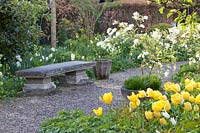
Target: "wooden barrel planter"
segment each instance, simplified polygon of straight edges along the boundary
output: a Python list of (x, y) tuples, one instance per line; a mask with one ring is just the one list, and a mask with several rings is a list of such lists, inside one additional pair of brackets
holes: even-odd
[(98, 79), (109, 79), (110, 72), (112, 63), (112, 60), (106, 59), (98, 59), (100, 60), (96, 60), (96, 66), (94, 67), (95, 77)]

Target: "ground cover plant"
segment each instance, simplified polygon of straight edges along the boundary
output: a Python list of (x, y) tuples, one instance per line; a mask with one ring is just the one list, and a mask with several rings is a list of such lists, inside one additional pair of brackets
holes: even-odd
[(173, 79), (174, 82), (184, 82), (184, 79), (187, 78), (194, 79), (196, 81), (200, 81), (200, 74), (199, 63), (195, 63), (191, 64), (185, 64), (181, 66), (179, 71), (174, 75), (172, 79)]
[[(106, 93), (100, 97), (100, 101), (108, 105), (107, 109), (100, 107), (94, 108), (93, 111), (94, 114), (86, 115), (81, 111), (64, 111), (60, 112), (58, 116), (44, 121), (41, 125), (41, 132), (146, 132), (150, 133), (173, 132), (200, 132), (200, 118), (199, 114), (200, 94), (200, 82), (196, 82), (191, 79), (185, 79), (185, 82), (181, 85), (169, 82), (165, 83), (164, 86), (165, 93), (162, 93), (159, 91), (148, 88), (146, 91), (142, 90), (137, 93), (138, 94), (133, 93), (129, 96), (126, 97), (129, 99), (129, 104), (118, 108), (112, 108), (111, 106), (113, 98), (112, 92)], [(149, 99), (142, 102), (141, 103), (141, 99), (148, 97)]]

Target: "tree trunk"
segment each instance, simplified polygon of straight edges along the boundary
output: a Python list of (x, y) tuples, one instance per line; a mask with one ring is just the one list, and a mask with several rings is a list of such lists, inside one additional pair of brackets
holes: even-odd
[(54, 47), (56, 47), (56, 2), (55, 1), (57, 0), (51, 0), (51, 43), (52, 47), (56, 48)]

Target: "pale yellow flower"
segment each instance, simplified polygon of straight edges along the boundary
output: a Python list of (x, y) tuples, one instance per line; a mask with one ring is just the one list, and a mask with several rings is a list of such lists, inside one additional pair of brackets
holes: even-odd
[(98, 107), (98, 109), (93, 109), (94, 114), (98, 116), (101, 116), (103, 113), (103, 108), (102, 107)]
[(158, 100), (161, 95), (162, 97), (162, 93), (159, 91), (153, 91), (153, 97), (152, 95), (153, 99)]
[(153, 119), (153, 112), (149, 111), (145, 111), (145, 116), (147, 120), (149, 120)]
[(180, 104), (183, 100), (183, 98), (181, 94), (177, 93), (172, 95), (171, 96), (171, 100), (173, 104)]
[(143, 98), (146, 97), (146, 93), (143, 89), (141, 92), (140, 90), (138, 94), (137, 94), (139, 98)]
[(157, 101), (153, 103), (152, 104), (152, 110), (155, 112), (161, 112), (163, 110), (165, 103), (166, 102), (159, 100), (161, 101)]
[(186, 102), (184, 104), (184, 109), (187, 111), (191, 111), (192, 109), (192, 105), (190, 104), (192, 103)]
[(193, 107), (195, 112), (199, 111), (199, 106), (198, 105), (194, 105), (194, 107)]
[(153, 112), (154, 116), (154, 117), (159, 118), (161, 117), (161, 113), (159, 112)]
[(189, 83), (191, 84), (187, 84), (185, 87), (186, 90), (189, 91), (193, 91), (194, 87), (193, 84)]
[(147, 92), (148, 97), (153, 97), (154, 96), (154, 92), (150, 87), (149, 89), (148, 87)]
[(106, 93), (101, 97), (99, 97), (100, 101), (101, 101), (106, 104), (111, 104), (113, 97), (112, 92), (108, 92), (110, 93)]
[(182, 93), (181, 91), (181, 94), (184, 100), (188, 100), (190, 96), (190, 93), (188, 92), (183, 91)]
[(196, 95), (195, 102), (196, 104), (200, 104), (200, 93), (197, 97)]
[(167, 101), (167, 97), (165, 95), (161, 95), (161, 97), (160, 95), (158, 99), (160, 100)]
[(171, 87), (173, 83), (169, 82), (166, 82), (164, 85), (164, 90), (167, 91), (171, 91)]
[(166, 122), (165, 118), (162, 118), (158, 121), (160, 121), (160, 124), (165, 125), (167, 125), (167, 120)]
[(140, 100), (139, 99), (135, 102), (129, 102), (129, 107), (132, 109), (136, 109), (140, 104)]
[(136, 102), (138, 99), (138, 95), (135, 95), (134, 91), (133, 93), (132, 91), (132, 95), (126, 97), (132, 102)]
[(186, 80), (185, 78), (185, 85), (186, 85), (190, 84), (191, 80), (187, 78)]
[(169, 101), (168, 100), (165, 102), (164, 109), (165, 111), (169, 111), (171, 109), (171, 105)]
[(196, 98), (193, 97), (195, 96), (190, 96), (188, 100), (189, 101), (193, 103), (195, 103), (196, 99)]
[(178, 92), (180, 92), (180, 88), (179, 84), (172, 84), (171, 87), (171, 91)]

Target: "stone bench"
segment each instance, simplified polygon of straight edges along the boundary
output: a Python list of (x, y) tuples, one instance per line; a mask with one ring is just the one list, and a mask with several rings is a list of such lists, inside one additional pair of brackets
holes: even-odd
[(26, 83), (24, 86), (23, 91), (26, 93), (37, 94), (49, 92), (56, 89), (56, 85), (51, 81), (51, 77), (59, 75), (64, 74), (64, 77), (62, 82), (68, 85), (71, 84), (80, 84), (85, 83), (88, 79), (88, 75), (87, 77), (86, 70), (89, 68), (91, 68), (96, 65), (95, 64), (94, 62), (74, 61), (70, 61), (68, 62), (60, 63), (47, 65), (45, 66), (38, 67), (22, 70), (16, 72), (16, 76), (26, 78)]

